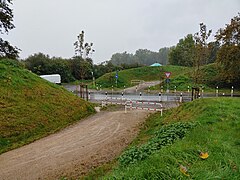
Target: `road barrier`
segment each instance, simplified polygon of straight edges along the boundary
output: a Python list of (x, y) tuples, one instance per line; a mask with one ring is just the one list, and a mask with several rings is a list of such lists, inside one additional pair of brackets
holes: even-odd
[(120, 102), (106, 101), (102, 101), (102, 107), (103, 107), (109, 104), (123, 105), (125, 105), (125, 102)]
[(145, 82), (144, 80), (131, 80), (131, 84), (141, 84)]
[[(120, 101), (122, 102), (114, 101), (116, 102), (112, 101), (109, 101), (105, 100), (107, 101), (102, 101), (102, 107), (107, 106), (105, 105), (111, 104), (124, 105), (125, 107), (125, 113), (127, 113), (127, 109), (132, 110), (136, 109), (137, 110), (155, 111), (160, 111), (161, 113), (161, 117), (163, 113), (163, 107), (161, 103), (153, 102), (134, 101)], [(153, 106), (151, 107), (148, 106)]]
[(111, 98), (108, 97), (107, 101), (112, 100), (119, 100), (126, 101), (128, 99), (124, 98), (123, 99), (123, 95), (121, 98), (115, 97), (109, 97)]
[[(140, 110), (155, 111), (160, 111), (161, 113), (161, 117), (163, 113), (163, 107), (161, 103), (151, 102), (135, 101), (126, 101), (125, 106), (125, 113), (127, 113), (127, 109), (131, 110), (135, 109)], [(144, 107), (144, 105), (152, 105), (156, 106), (154, 108), (152, 107), (153, 108), (149, 107)], [(157, 106), (159, 107), (156, 107)]]

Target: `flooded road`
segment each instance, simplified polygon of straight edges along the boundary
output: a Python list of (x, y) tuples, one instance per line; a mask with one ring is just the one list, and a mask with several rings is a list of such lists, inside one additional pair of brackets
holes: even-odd
[[(125, 100), (144, 101), (150, 101), (157, 102), (164, 101), (166, 102), (171, 101), (169, 102), (175, 101), (179, 101), (180, 99), (180, 92), (176, 93), (157, 93), (155, 94), (137, 91), (127, 91), (127, 89), (124, 91), (115, 91), (107, 90), (109, 91), (99, 90), (100, 91), (93, 90), (89, 90), (88, 97), (89, 100), (94, 101), (99, 101), (108, 99)], [(76, 93), (76, 89), (77, 89), (75, 85), (64, 85), (65, 88), (70, 91), (74, 93)], [(183, 101), (190, 101), (190, 93), (186, 93), (188, 94), (183, 94)]]

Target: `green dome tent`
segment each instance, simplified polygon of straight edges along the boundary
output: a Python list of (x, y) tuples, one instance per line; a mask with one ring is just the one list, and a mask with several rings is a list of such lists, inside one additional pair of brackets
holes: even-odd
[(155, 63), (149, 66), (156, 67), (161, 66), (163, 65), (159, 63)]

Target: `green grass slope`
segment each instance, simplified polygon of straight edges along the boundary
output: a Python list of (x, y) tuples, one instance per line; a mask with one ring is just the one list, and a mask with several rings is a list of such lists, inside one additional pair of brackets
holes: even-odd
[[(203, 87), (204, 92), (215, 92), (217, 85), (219, 88), (219, 93), (225, 93), (229, 94), (231, 89), (232, 85), (227, 83), (220, 80), (220, 70), (216, 63), (212, 63), (214, 64), (209, 64), (201, 67), (201, 78), (200, 82), (197, 86), (202, 88)], [(175, 76), (171, 76), (169, 86), (170, 91), (174, 93), (175, 86), (177, 91), (187, 92), (189, 86), (191, 92), (191, 88), (196, 86), (193, 79), (193, 68), (189, 68), (186, 70), (182, 69), (184, 70), (180, 73), (176, 73), (173, 69), (173, 74), (175, 74)], [(167, 88), (167, 84), (165, 81), (159, 86), (158, 84), (157, 86), (150, 88), (153, 90), (160, 90), (161, 85), (165, 91)], [(239, 87), (235, 86), (234, 89), (235, 93), (239, 94)]]
[[(131, 80), (136, 80), (153, 81), (160, 80), (163, 82), (159, 85), (157, 85), (150, 88), (151, 90), (160, 91), (162, 88), (165, 93), (168, 85), (170, 92), (175, 92), (175, 86), (177, 91), (186, 92), (188, 91), (188, 86), (191, 92), (191, 88), (196, 86), (194, 82), (193, 73), (193, 67), (187, 67), (167, 65), (168, 66), (156, 67), (151, 67), (147, 66), (143, 67), (130, 69), (119, 71), (118, 76), (117, 84), (117, 88), (130, 87), (137, 84), (131, 84)], [(201, 78), (200, 82), (197, 86), (203, 89), (204, 92), (215, 93), (217, 85), (220, 93), (230, 94), (232, 85), (222, 81), (220, 77), (220, 70), (216, 63), (212, 63), (214, 64), (209, 64), (201, 67)], [(95, 80), (99, 88), (100, 84), (102, 88), (110, 88), (112, 87), (116, 88), (116, 77), (115, 79), (116, 72), (111, 72), (113, 73), (108, 73)], [(171, 72), (170, 81), (169, 85), (165, 82), (166, 79), (165, 72)], [(234, 94), (239, 94), (240, 86), (234, 86)], [(93, 88), (91, 83), (89, 83), (90, 88)]]
[(18, 147), (55, 132), (95, 112), (92, 105), (75, 96), (59, 86), (48, 82), (42, 79), (41, 78), (25, 69), (21, 68), (17, 62), (9, 60), (1, 60), (0, 63), (0, 154), (8, 150)]
[[(153, 114), (147, 121), (140, 134), (131, 147), (128, 149), (119, 157), (117, 165), (115, 165), (114, 170), (101, 179), (240, 179), (240, 102), (240, 98), (222, 98), (212, 99), (201, 99), (188, 103), (184, 104), (176, 109), (170, 110), (162, 117), (158, 114)], [(204, 160), (199, 157), (199, 151), (208, 152), (209, 157)], [(182, 173), (179, 168), (183, 166), (187, 168), (186, 174)], [(94, 174), (90, 175), (96, 177), (101, 175), (92, 173)], [(101, 172), (100, 170), (94, 172)]]
[[(176, 76), (184, 72), (187, 72), (190, 68), (178, 66), (174, 66), (170, 65), (169, 66), (155, 67), (151, 67), (147, 66), (143, 67), (124, 70), (118, 72), (118, 88), (120, 88), (133, 86), (135, 85), (131, 84), (131, 80), (136, 80), (153, 81), (163, 79), (165, 76), (164, 72), (173, 72), (172, 77)], [(116, 72), (111, 72), (113, 73), (108, 73), (102, 76), (96, 80), (96, 83), (100, 85), (104, 88), (108, 88), (113, 86), (116, 87), (116, 77), (115, 79)]]

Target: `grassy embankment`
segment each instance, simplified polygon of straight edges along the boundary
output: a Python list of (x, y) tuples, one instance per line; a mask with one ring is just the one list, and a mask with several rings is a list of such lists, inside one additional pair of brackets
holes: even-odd
[[(124, 70), (118, 72), (118, 88), (129, 87), (134, 86), (134, 84), (131, 84), (131, 80), (138, 80), (151, 81), (162, 80), (165, 76), (164, 72), (174, 72), (174, 74), (180, 74), (184, 72), (188, 72), (189, 68), (185, 67), (175, 66), (168, 65), (170, 66), (155, 67), (151, 67), (147, 66), (143, 67)], [(116, 72), (111, 72), (113, 73), (108, 73), (102, 76), (96, 80), (96, 83), (104, 88), (109, 88), (113, 86), (116, 88), (116, 77), (115, 79)]]
[[(149, 117), (136, 140), (132, 144), (116, 161), (116, 163), (105, 165), (89, 174), (88, 178), (117, 179), (240, 179), (240, 99), (236, 98), (221, 98), (209, 99), (201, 99), (181, 105), (180, 107), (170, 110), (162, 117), (158, 114), (154, 114)], [(204, 152), (208, 152), (209, 156), (205, 161), (199, 157), (199, 151)], [(186, 167), (187, 171), (185, 174), (180, 171), (180, 167)]]
[[(191, 87), (194, 87), (193, 74), (193, 68), (188, 68), (188, 70), (187, 71), (183, 71), (180, 73), (173, 71), (172, 70), (172, 74), (170, 78), (169, 89), (173, 91), (174, 91), (176, 85), (176, 89), (180, 91), (187, 91), (189, 86), (191, 91)], [(202, 67), (201, 76), (202, 77), (200, 81), (202, 83), (197, 86), (202, 87), (204, 87), (204, 90), (210, 92), (208, 91), (212, 92), (216, 89), (214, 89), (217, 85), (217, 81), (215, 80), (218, 75), (219, 72), (216, 66), (216, 64), (210, 64)], [(161, 84), (165, 90), (167, 85), (167, 84), (165, 81)], [(159, 86), (156, 86), (151, 89), (159, 89)]]
[(7, 151), (21, 146), (48, 135), (57, 131), (95, 112), (93, 106), (65, 90), (65, 89), (57, 85), (48, 82), (27, 70), (20, 67), (19, 63), (7, 60), (1, 60), (0, 63), (0, 134), (0, 154)]
[[(204, 92), (213, 93), (217, 92), (216, 91), (216, 87), (218, 86), (219, 95), (220, 94), (230, 94), (232, 86), (230, 85), (226, 85), (226, 83), (219, 81), (220, 71), (217, 66), (216, 64), (207, 64), (209, 65), (202, 66), (201, 69), (201, 78), (200, 82), (197, 86), (204, 90)], [(194, 83), (193, 72), (193, 68), (188, 68), (188, 69), (181, 72), (181, 73), (173, 71), (172, 70), (172, 74), (170, 78), (169, 88), (171, 92), (174, 92), (175, 86), (177, 91), (186, 92), (187, 92), (189, 85), (189, 89), (191, 92), (191, 88), (196, 86)], [(160, 86), (163, 86), (163, 90), (167, 89), (167, 83), (164, 81)], [(234, 94), (239, 94), (239, 89), (240, 87), (234, 87)], [(159, 86), (160, 85), (150, 88), (153, 90), (159, 90)]]
[[(187, 67), (167, 65), (168, 66), (156, 67), (148, 67), (148, 66), (119, 71), (118, 76), (118, 88), (129, 87), (133, 86), (136, 84), (131, 84), (131, 80), (135, 80), (154, 81), (159, 80), (164, 81), (160, 84), (150, 88), (151, 90), (160, 91), (162, 87), (164, 93), (167, 88), (167, 84), (165, 80), (166, 78), (164, 72), (171, 72), (169, 87), (170, 92), (174, 92), (175, 86), (177, 91), (186, 92), (188, 91), (188, 85), (190, 92), (192, 87), (194, 87), (193, 74), (193, 68)], [(215, 93), (217, 85), (219, 88), (219, 94), (225, 93), (226, 94), (230, 94), (231, 90), (231, 85), (228, 87), (223, 87), (224, 82), (219, 82), (218, 77), (220, 72), (216, 65), (217, 64), (210, 64), (202, 67), (201, 75), (202, 79), (201, 80), (201, 84), (198, 84), (199, 87), (203, 87), (204, 92), (208, 92)], [(116, 80), (115, 76), (116, 71), (111, 73), (108, 73), (97, 79), (96, 83), (103, 88), (110, 88), (113, 86), (116, 90)], [(239, 94), (239, 87), (234, 87), (234, 94)], [(90, 87), (92, 88), (91, 82)]]

